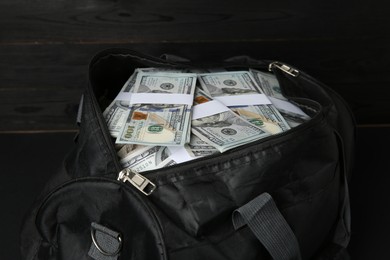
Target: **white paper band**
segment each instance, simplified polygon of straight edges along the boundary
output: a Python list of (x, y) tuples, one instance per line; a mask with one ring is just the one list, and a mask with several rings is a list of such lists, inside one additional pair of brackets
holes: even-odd
[(193, 95), (189, 94), (178, 94), (156, 93), (136, 93), (120, 92), (116, 98), (116, 100), (126, 100), (130, 101), (130, 105), (133, 104), (176, 104), (192, 106), (193, 102)]
[(132, 93), (126, 92), (119, 92), (115, 99), (115, 100), (128, 101), (131, 99)]
[(226, 106), (220, 102), (216, 100), (213, 100), (208, 102), (197, 105), (193, 107), (192, 120), (193, 120), (209, 116), (227, 111), (231, 110)]
[(214, 99), (219, 101), (222, 103), (226, 106), (238, 106), (253, 105), (257, 105), (272, 104), (272, 103), (265, 94), (248, 94), (247, 95), (243, 95), (223, 96), (213, 97)]
[(295, 105), (287, 101), (282, 100), (270, 97), (269, 98), (272, 103), (277, 109), (282, 110), (288, 111), (293, 113), (305, 116), (305, 117), (309, 117), (302, 109)]
[(180, 163), (196, 159), (195, 157), (191, 157), (188, 153), (186, 149), (183, 147), (177, 147), (171, 146), (173, 147), (168, 147), (169, 151), (170, 149), (171, 155), (168, 157), (173, 160), (177, 163)]

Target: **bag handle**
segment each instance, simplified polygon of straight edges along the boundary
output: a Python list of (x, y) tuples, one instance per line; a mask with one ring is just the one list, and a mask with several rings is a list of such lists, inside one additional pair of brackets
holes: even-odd
[(301, 260), (301, 255), (298, 242), (292, 230), (278, 209), (270, 194), (268, 193), (262, 193), (251, 201), (234, 211), (232, 217), (233, 225), (236, 230), (245, 225), (247, 225), (268, 251), (274, 260)]

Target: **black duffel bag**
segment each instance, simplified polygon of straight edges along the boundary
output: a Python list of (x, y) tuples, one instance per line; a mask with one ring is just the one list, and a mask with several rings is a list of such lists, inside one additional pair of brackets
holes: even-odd
[[(351, 173), (354, 144), (354, 120), (343, 100), (333, 91), (308, 75), (282, 63), (256, 60), (242, 56), (218, 62), (198, 63), (171, 56), (156, 58), (125, 49), (109, 49), (97, 54), (90, 63), (89, 72), (90, 79), (80, 106), (80, 129), (73, 150), (68, 154), (59, 170), (48, 183), (24, 221), (21, 236), (21, 248), (23, 259), (78, 259), (199, 260), (322, 259), (348, 259), (346, 249), (350, 236), (350, 221), (348, 183)], [(122, 169), (117, 156), (114, 143), (102, 114), (109, 100), (113, 100), (135, 68), (150, 67), (177, 68), (206, 68), (210, 66), (232, 69), (243, 69), (272, 70), (280, 84), (284, 95), (311, 116), (310, 120), (285, 132), (267, 137), (230, 150), (220, 154), (140, 174)]]

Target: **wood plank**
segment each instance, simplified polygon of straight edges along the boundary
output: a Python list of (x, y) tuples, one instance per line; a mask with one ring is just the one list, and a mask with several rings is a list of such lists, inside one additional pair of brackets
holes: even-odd
[(202, 61), (216, 61), (239, 55), (246, 55), (260, 59), (279, 60), (291, 64), (329, 84), (353, 84), (357, 82), (370, 82), (374, 83), (387, 82), (389, 78), (388, 71), (390, 71), (390, 53), (388, 49), (390, 45), (390, 40), (372, 43), (362, 42), (357, 46), (353, 40), (334, 42), (226, 42), (194, 43), (165, 43), (155, 44), (151, 43), (129, 44), (95, 44), (89, 45), (81, 44), (38, 45), (8, 46), (0, 46), (0, 83), (2, 87), (33, 87), (64, 86), (78, 88), (87, 82), (87, 64), (94, 54), (101, 50), (114, 47), (121, 48), (129, 48), (152, 55), (158, 56), (164, 53), (170, 53), (185, 57), (197, 62)]
[(101, 44), (88, 45), (84, 44), (0, 46), (0, 89), (1, 93), (0, 102), (0, 131), (50, 130), (74, 129), (77, 106), (81, 94), (87, 81), (87, 66), (94, 53), (105, 48), (116, 47), (126, 47), (154, 55), (165, 53), (172, 53), (190, 58), (195, 61), (214, 60), (221, 60), (231, 56), (244, 54), (259, 58), (280, 60), (293, 65), (327, 84), (341, 94), (351, 106), (357, 118), (359, 124), (384, 124), (389, 123), (390, 115), (390, 94), (389, 55), (387, 51), (390, 41), (375, 42), (375, 47), (367, 48), (363, 54), (360, 45), (353, 45), (351, 41), (338, 42), (340, 43), (324, 42), (255, 42), (198, 43), (130, 44), (123, 45)]
[(49, 89), (45, 88), (25, 89), (1, 89), (0, 104), (1, 113), (0, 120), (0, 132), (24, 131), (39, 130), (71, 130), (76, 129), (76, 116), (82, 89), (66, 89), (54, 87)]
[(87, 80), (87, 63), (96, 51), (110, 47), (127, 47), (151, 54), (171, 53), (188, 57), (193, 60), (220, 60), (230, 56), (244, 54), (259, 58), (280, 60), (294, 65), (326, 83), (341, 94), (349, 102), (360, 124), (378, 124), (389, 123), (389, 70), (390, 22), (389, 3), (383, 0), (329, 1), (314, 4), (310, 2), (293, 2), (285, 0), (265, 2), (246, 0), (238, 2), (230, 0), (213, 1), (212, 5), (206, 0), (190, 1), (185, 4), (178, 0), (157, 1), (153, 0), (134, 1), (48, 0), (35, 1), (23, 0), (5, 0), (0, 2), (0, 90), (2, 94), (0, 109), (2, 131), (13, 130), (72, 129), (79, 96)]
[(259, 41), (284, 41), (288, 40), (301, 41), (313, 40), (317, 41), (346, 39), (367, 40), (390, 39), (389, 3), (383, 0), (329, 1), (314, 4), (307, 1), (300, 2), (284, 0), (267, 2), (246, 0), (239, 2), (228, 0), (213, 1), (212, 5), (208, 0), (188, 1), (184, 4), (179, 0), (158, 1), (154, 0), (136, 1), (47, 0), (35, 1), (23, 0), (11, 1), (7, 0), (0, 3), (0, 44), (95, 43), (124, 43), (163, 42), (238, 41), (255, 39)]

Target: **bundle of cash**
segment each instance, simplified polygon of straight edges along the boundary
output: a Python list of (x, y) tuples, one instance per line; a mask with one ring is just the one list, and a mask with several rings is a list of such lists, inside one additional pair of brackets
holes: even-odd
[(152, 146), (130, 145), (125, 145), (118, 151), (118, 155), (121, 159), (120, 160), (122, 167), (131, 169), (132, 170), (138, 172), (153, 170), (174, 165), (202, 157), (208, 156), (219, 152), (218, 150), (204, 142), (195, 136), (191, 134), (191, 142), (183, 147)]
[(288, 100), (283, 94), (279, 83), (275, 75), (252, 69), (249, 70), (258, 84), (273, 104), (284, 118), (290, 127), (295, 127), (309, 120), (311, 118), (297, 106), (288, 101)]
[(123, 158), (119, 161), (124, 168), (128, 168), (136, 172), (140, 172), (157, 169), (161, 167), (160, 165), (164, 160), (168, 158), (171, 153), (167, 146), (139, 146), (134, 150), (129, 153)]
[(108, 129), (112, 137), (117, 138), (123, 127), (126, 121), (126, 116), (127, 116), (130, 103), (128, 94), (131, 93), (136, 81), (137, 76), (139, 72), (174, 72), (180, 73), (184, 71), (178, 70), (162, 68), (137, 68), (134, 72), (126, 82), (120, 91), (117, 96), (105, 110), (103, 113), (103, 117), (104, 117), (107, 123)]
[[(203, 91), (198, 88), (195, 94), (194, 111), (194, 115), (192, 119), (192, 133), (202, 140), (222, 152), (259, 139), (269, 136), (270, 134), (264, 131), (260, 128), (250, 123), (236, 114), (221, 103), (214, 100)], [(210, 103), (213, 102), (211, 106), (203, 106), (206, 104)], [(213, 106), (216, 111), (208, 111), (213, 110)]]
[[(263, 92), (248, 71), (229, 71), (231, 72), (213, 73), (199, 74), (198, 78), (203, 89), (205, 91), (214, 98), (223, 101), (220, 97), (229, 96), (247, 95), (256, 94), (263, 94)], [(232, 110), (245, 119), (261, 128), (268, 133), (275, 134), (286, 131), (291, 128), (273, 104), (267, 99), (267, 104), (249, 105), (245, 105), (245, 99), (241, 105), (231, 105), (224, 103)]]
[(251, 69), (249, 70), (255, 80), (261, 88), (265, 94), (269, 97), (273, 97), (282, 100), (287, 100), (282, 93), (277, 77), (270, 73), (266, 73), (258, 70), (252, 69)]
[[(176, 146), (182, 146), (189, 141), (190, 132), (191, 106), (187, 104), (180, 104), (179, 100), (177, 105), (174, 100), (161, 100), (161, 103), (149, 102), (146, 99), (145, 103), (141, 103), (131, 104), (126, 115), (126, 119), (117, 138), (116, 143), (128, 143), (145, 145)], [(169, 94), (163, 97), (168, 99), (170, 94), (185, 94), (193, 96), (195, 90), (196, 78), (196, 74), (184, 73), (158, 72), (144, 72), (140, 71), (137, 75), (132, 93), (142, 93), (151, 94), (158, 93)]]
[(128, 155), (134, 150), (137, 148), (137, 145), (133, 144), (126, 144), (122, 145), (120, 144), (118, 145), (117, 143), (117, 153), (118, 157), (123, 158), (124, 158)]
[[(200, 70), (196, 73), (185, 73), (181, 70), (174, 70), (154, 68), (141, 68), (135, 70), (116, 97), (103, 113), (110, 133), (116, 140), (116, 148), (121, 165), (125, 168), (129, 168), (136, 172), (148, 171), (170, 166), (203, 157), (223, 152), (262, 138), (285, 131), (311, 118), (298, 107), (294, 105), (282, 94), (278, 80), (273, 74), (251, 69), (247, 71)], [(261, 103), (256, 99), (261, 98)], [(182, 98), (188, 99), (183, 102)]]
[(198, 158), (213, 155), (211, 154), (219, 153), (219, 151), (213, 146), (202, 140), (198, 137), (192, 133), (191, 137), (190, 142), (184, 146), (187, 152), (191, 157)]

